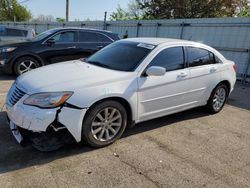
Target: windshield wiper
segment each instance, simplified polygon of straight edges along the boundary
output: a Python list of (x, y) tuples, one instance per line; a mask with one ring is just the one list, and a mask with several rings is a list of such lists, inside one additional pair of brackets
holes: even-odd
[(111, 67), (107, 65), (100, 63), (102, 62), (94, 61), (85, 61), (88, 63), (102, 67), (111, 69)]

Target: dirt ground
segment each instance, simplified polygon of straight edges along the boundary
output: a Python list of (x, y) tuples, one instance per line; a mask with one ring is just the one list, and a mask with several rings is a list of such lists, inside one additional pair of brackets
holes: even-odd
[[(124, 136), (116, 143), (108, 147), (100, 149), (93, 149), (83, 144), (74, 144), (68, 145), (57, 151), (46, 153), (38, 152), (30, 146), (24, 148), (17, 144), (12, 135), (5, 120), (6, 113), (4, 109), (0, 113), (0, 187), (104, 187), (216, 187), (250, 187), (250, 86), (242, 85), (238, 83), (227, 104), (221, 112), (215, 115), (211, 115), (202, 109), (195, 109), (169, 116), (142, 123), (131, 129), (127, 130)], [(0, 108), (2, 108), (6, 94), (15, 77), (0, 73)]]

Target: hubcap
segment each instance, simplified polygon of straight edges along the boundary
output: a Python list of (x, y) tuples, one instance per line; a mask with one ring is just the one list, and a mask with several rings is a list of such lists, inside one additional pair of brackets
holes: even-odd
[(216, 92), (215, 93), (214, 97), (213, 98), (213, 106), (214, 110), (218, 111), (219, 110), (221, 109), (225, 101), (226, 97), (226, 90), (223, 88), (218, 88)]
[(91, 129), (92, 134), (95, 139), (101, 141), (108, 141), (114, 138), (117, 134), (121, 128), (122, 124), (122, 117), (120, 111), (117, 109), (112, 107), (108, 107), (97, 113), (97, 114), (92, 122)]
[(22, 62), (21, 62), (18, 67), (18, 71), (21, 75), (22, 74), (38, 67), (36, 65), (33, 61), (29, 60), (27, 60)]

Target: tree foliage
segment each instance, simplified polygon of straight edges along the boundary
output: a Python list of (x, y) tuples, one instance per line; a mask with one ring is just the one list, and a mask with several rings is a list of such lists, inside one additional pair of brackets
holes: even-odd
[(128, 5), (127, 9), (123, 9), (119, 4), (118, 6), (115, 12), (114, 12), (110, 15), (110, 19), (113, 20), (132, 20), (130, 19), (137, 20), (142, 19), (144, 15), (144, 10), (140, 8), (140, 7), (137, 1), (133, 0), (134, 1), (130, 1), (130, 3)]
[(0, 21), (27, 21), (32, 18), (30, 11), (29, 11), (23, 6), (18, 3), (17, 0), (0, 0)]
[(136, 0), (139, 5), (140, 9), (144, 9), (145, 16), (143, 17), (148, 17), (152, 19), (159, 19), (180, 18), (199, 18), (222, 17), (229, 17), (237, 15), (239, 9), (244, 9), (245, 7), (249, 7), (247, 0)]

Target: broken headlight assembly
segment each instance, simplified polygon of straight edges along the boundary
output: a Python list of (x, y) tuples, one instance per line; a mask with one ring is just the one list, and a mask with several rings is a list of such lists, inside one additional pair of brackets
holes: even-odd
[(55, 108), (62, 105), (64, 103), (72, 96), (73, 92), (48, 92), (44, 93), (39, 93), (31, 95), (26, 99), (25, 99), (23, 103), (26, 105), (34, 106), (42, 108)]

